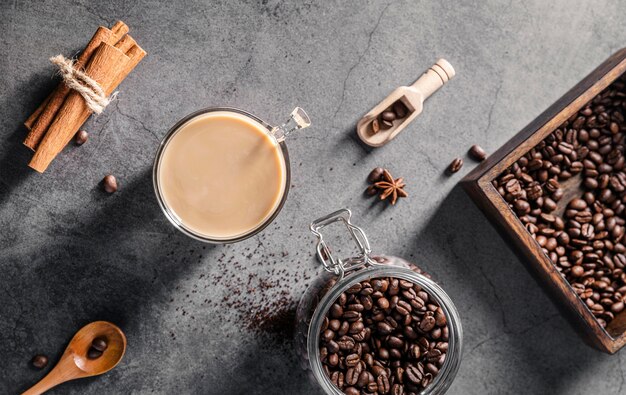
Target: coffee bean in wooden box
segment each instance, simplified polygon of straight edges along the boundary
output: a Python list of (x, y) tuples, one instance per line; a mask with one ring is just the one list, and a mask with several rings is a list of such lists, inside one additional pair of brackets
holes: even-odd
[(624, 172), (624, 140), (626, 105), (626, 91), (622, 76), (626, 70), (626, 49), (622, 49), (609, 58), (464, 178), (461, 183), (472, 199), (515, 250), (531, 273), (589, 345), (608, 353), (614, 353), (626, 344), (626, 313), (622, 301), (626, 296), (626, 288), (620, 289), (626, 282), (622, 267), (626, 262), (623, 252), (626, 192), (626, 178)]

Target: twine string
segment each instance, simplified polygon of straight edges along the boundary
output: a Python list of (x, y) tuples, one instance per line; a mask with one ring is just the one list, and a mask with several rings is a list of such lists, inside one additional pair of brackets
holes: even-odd
[(97, 82), (82, 71), (74, 68), (74, 60), (67, 59), (61, 54), (49, 59), (59, 70), (63, 80), (67, 87), (76, 91), (83, 97), (88, 107), (96, 114), (100, 114), (110, 102), (101, 86)]

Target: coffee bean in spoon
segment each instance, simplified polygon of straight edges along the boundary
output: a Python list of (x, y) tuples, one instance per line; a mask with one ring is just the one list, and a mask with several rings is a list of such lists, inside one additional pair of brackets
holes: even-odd
[(487, 156), (487, 155), (483, 148), (477, 145), (472, 145), (469, 151), (470, 156), (474, 159), (478, 161), (483, 161)]
[(406, 116), (407, 112), (407, 109), (404, 103), (400, 100), (397, 100), (393, 105), (393, 110), (398, 118), (402, 118)]
[(371, 124), (372, 126), (372, 131), (374, 135), (380, 131), (380, 125), (378, 119), (374, 119)]
[(381, 117), (383, 120), (384, 121), (392, 121), (396, 119), (396, 114), (392, 111), (384, 111), (383, 113), (382, 111)]
[(102, 351), (96, 350), (96, 349), (92, 347), (88, 350), (87, 355), (87, 357), (90, 359), (96, 359), (103, 355)]
[(42, 369), (47, 366), (48, 362), (48, 360), (47, 356), (41, 354), (37, 355), (36, 355), (32, 358), (31, 362), (34, 367), (38, 369)]
[(101, 337), (96, 337), (92, 342), (92, 348), (98, 351), (102, 352), (106, 350), (108, 346), (106, 339), (105, 339)]
[(382, 129), (389, 129), (393, 126), (393, 122), (386, 120), (382, 119), (380, 123)]
[(103, 186), (104, 190), (108, 193), (113, 193), (117, 191), (118, 187), (116, 179), (113, 175), (108, 175), (104, 177), (103, 182)]
[(79, 146), (84, 144), (87, 140), (88, 138), (88, 134), (85, 130), (81, 130), (77, 132), (75, 136), (75, 144)]

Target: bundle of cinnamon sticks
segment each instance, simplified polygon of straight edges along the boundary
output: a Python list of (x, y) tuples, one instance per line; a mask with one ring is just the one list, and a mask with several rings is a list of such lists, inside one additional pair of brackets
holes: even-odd
[[(67, 87), (62, 81), (56, 88), (24, 123), (29, 132), (23, 144), (36, 152), (28, 165), (40, 173), (44, 172), (52, 161), (71, 140), (76, 133), (92, 113), (81, 94)], [(75, 69), (83, 70), (86, 74), (98, 83), (108, 97), (147, 54), (128, 33), (129, 29), (127, 25), (118, 20), (111, 29), (100, 26), (74, 64)]]

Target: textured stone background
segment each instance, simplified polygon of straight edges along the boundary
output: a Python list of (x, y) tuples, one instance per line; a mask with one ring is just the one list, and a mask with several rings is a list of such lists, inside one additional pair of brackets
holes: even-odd
[[(411, 258), (434, 275), (458, 304), (465, 331), (463, 363), (450, 394), (616, 394), (625, 392), (623, 352), (610, 357), (584, 346), (490, 225), (455, 184), (474, 164), (469, 161), (460, 173), (449, 179), (441, 174), (449, 162), (475, 142), (494, 151), (626, 41), (624, 2), (527, 1), (523, 2), (357, 1), (284, 2), (272, 1), (47, 1), (5, 0), (0, 3), (0, 139), (0, 393), (19, 393), (45, 374), (28, 367), (30, 356), (43, 351), (54, 363), (75, 331), (88, 322), (102, 318), (118, 323), (128, 334), (129, 349), (121, 365), (105, 376), (67, 384), (52, 392), (59, 394), (201, 394), (318, 394), (297, 366), (288, 329), (281, 325), (292, 320), (291, 310), (318, 269), (308, 222), (339, 207), (352, 207), (356, 223), (365, 227), (375, 251)], [(184, 237), (167, 223), (153, 196), (150, 171), (157, 144), (172, 124), (187, 113), (215, 104), (242, 107), (274, 123), (282, 121), (296, 104), (307, 109), (315, 125), (289, 141), (294, 183), (282, 214), (263, 234), (236, 245), (211, 247)], [(92, 137), (82, 148), (68, 147), (43, 176), (27, 169), (28, 151), (19, 144), (25, 133), (20, 124), (55, 84), (47, 58), (60, 52), (69, 56), (82, 47), (99, 24), (111, 24), (119, 17), (130, 25), (135, 38), (150, 54), (122, 85), (118, 101), (86, 125)], [(457, 69), (457, 77), (428, 101), (423, 115), (389, 146), (370, 152), (355, 141), (354, 125), (360, 116), (398, 85), (412, 83), (435, 59), (444, 55)], [(411, 196), (388, 210), (361, 197), (368, 171), (379, 164), (406, 178)], [(108, 197), (97, 186), (106, 173), (116, 174), (122, 189)]]

